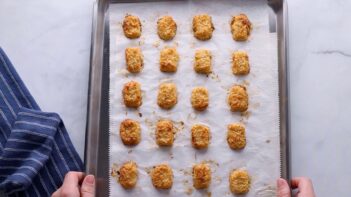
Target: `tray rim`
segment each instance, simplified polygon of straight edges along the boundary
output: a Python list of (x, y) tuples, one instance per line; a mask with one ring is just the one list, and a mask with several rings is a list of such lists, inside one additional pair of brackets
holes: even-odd
[[(93, 10), (93, 15), (91, 41), (89, 86), (88, 97), (88, 106), (84, 159), (86, 173), (95, 175), (97, 181), (96, 196), (109, 196), (109, 169), (109, 156), (108, 152), (109, 144), (109, 131), (109, 125), (109, 104), (108, 100), (109, 88), (109, 80), (103, 80), (105, 76), (109, 74), (109, 25), (108, 8), (110, 3), (140, 2), (163, 1), (161, 0), (98, 0), (94, 3)], [(290, 180), (291, 176), (290, 159), (290, 132), (289, 87), (288, 44), (288, 25), (287, 0), (267, 0), (267, 4), (271, 7), (274, 13), (274, 26), (277, 33), (278, 41), (279, 100), (280, 116), (280, 135), (281, 177)], [(170, 1), (180, 1), (178, 0), (167, 0)]]

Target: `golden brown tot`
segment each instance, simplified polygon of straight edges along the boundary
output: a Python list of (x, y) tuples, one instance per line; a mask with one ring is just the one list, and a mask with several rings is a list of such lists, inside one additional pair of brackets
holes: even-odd
[(248, 95), (244, 86), (240, 85), (235, 85), (229, 90), (228, 99), (228, 103), (230, 107), (231, 111), (236, 112), (243, 112), (247, 110), (248, 108)]
[(201, 164), (197, 164), (193, 166), (193, 172), (192, 170), (193, 180), (193, 186), (197, 189), (203, 189), (208, 188), (211, 182), (211, 169), (208, 164), (202, 163)]
[(210, 142), (210, 128), (202, 124), (196, 124), (192, 126), (191, 131), (191, 138), (192, 146), (197, 149), (203, 149), (207, 148)]
[(249, 59), (248, 54), (244, 51), (237, 51), (233, 53), (232, 58), (232, 70), (233, 74), (238, 75), (247, 75), (250, 71)]
[(176, 72), (177, 70), (179, 59), (179, 55), (176, 49), (177, 48), (171, 48), (165, 47), (160, 53), (160, 71), (165, 72)]
[(174, 129), (172, 121), (168, 120), (159, 120), (156, 126), (156, 143), (160, 146), (172, 146), (174, 141)]
[(199, 111), (203, 111), (204, 110), (208, 107), (209, 103), (209, 95), (208, 90), (204, 87), (196, 87), (192, 90), (191, 99), (191, 103), (194, 109)]
[(193, 31), (194, 35), (197, 39), (205, 41), (205, 40), (209, 40), (212, 36), (213, 30), (214, 32), (214, 27), (212, 21), (212, 17), (207, 14), (202, 14), (194, 16), (192, 25), (193, 27)]
[(177, 89), (175, 84), (173, 83), (162, 83), (159, 87), (157, 102), (160, 107), (164, 109), (170, 109), (176, 105), (177, 103)]
[(124, 145), (136, 145), (140, 142), (141, 138), (141, 130), (139, 122), (130, 119), (126, 119), (120, 123), (120, 137)]
[(211, 67), (212, 61), (212, 56), (210, 51), (208, 50), (202, 49), (198, 49), (195, 54), (194, 69), (197, 73), (202, 74), (210, 74), (212, 71), (212, 65)]
[(246, 145), (246, 141), (245, 128), (242, 124), (235, 123), (233, 124), (229, 124), (227, 128), (227, 140), (228, 144), (232, 149), (237, 150), (243, 149)]
[(161, 39), (166, 41), (169, 40), (173, 39), (176, 34), (177, 29), (177, 25), (173, 18), (170, 16), (164, 16), (160, 18), (159, 18), (157, 22), (157, 30), (158, 34)]
[(248, 173), (246, 170), (242, 170), (238, 169), (240, 170), (234, 170), (230, 173), (229, 182), (231, 192), (235, 194), (245, 194), (249, 191), (250, 187), (250, 178)]
[(123, 25), (122, 25), (124, 33), (126, 37), (132, 39), (139, 38), (141, 34), (142, 29), (140, 20), (139, 19), (137, 16), (130, 15), (126, 15), (123, 22)]
[(119, 170), (119, 182), (123, 188), (127, 189), (131, 189), (134, 188), (137, 182), (138, 176), (138, 172), (136, 163), (132, 161), (131, 161), (123, 164)]
[(173, 173), (172, 169), (169, 165), (165, 164), (161, 164), (159, 165), (154, 167), (150, 174), (153, 186), (158, 189), (169, 189), (172, 187), (173, 181)]
[(143, 56), (141, 51), (140, 48), (136, 47), (129, 47), (125, 49), (125, 56), (127, 68), (128, 71), (132, 73), (137, 73), (141, 72), (141, 71), (143, 67)]
[(125, 84), (123, 89), (122, 92), (124, 103), (127, 107), (133, 108), (137, 108), (142, 105), (142, 98), (141, 87), (140, 83), (139, 83), (135, 81), (131, 81)]
[(233, 17), (231, 23), (231, 30), (233, 39), (237, 41), (246, 41), (250, 35), (252, 28), (251, 22), (249, 21), (248, 17), (244, 14), (240, 14), (238, 15)]

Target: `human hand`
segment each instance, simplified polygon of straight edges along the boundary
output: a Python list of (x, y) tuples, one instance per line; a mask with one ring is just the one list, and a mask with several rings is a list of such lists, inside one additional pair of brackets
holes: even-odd
[[(296, 177), (298, 178), (293, 178), (291, 181), (291, 185), (292, 189), (296, 189), (298, 190), (294, 197), (315, 197), (315, 195), (312, 182), (309, 178), (303, 177)], [(290, 189), (289, 185), (286, 180), (279, 178), (277, 181), (277, 189), (278, 187), (277, 197), (291, 197)]]
[(59, 189), (52, 194), (52, 197), (94, 197), (95, 195), (95, 179), (93, 175), (89, 175), (85, 176), (84, 173), (71, 171), (66, 174), (62, 185)]

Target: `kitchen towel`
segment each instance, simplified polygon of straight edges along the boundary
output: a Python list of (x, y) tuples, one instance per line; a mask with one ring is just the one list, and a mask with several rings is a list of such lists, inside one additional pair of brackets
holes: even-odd
[(72, 144), (62, 121), (57, 113), (52, 113), (42, 112), (15, 70), (9, 59), (0, 47), (0, 195), (11, 196), (49, 196), (61, 186), (65, 175), (69, 171), (83, 171), (83, 164), (80, 158)]

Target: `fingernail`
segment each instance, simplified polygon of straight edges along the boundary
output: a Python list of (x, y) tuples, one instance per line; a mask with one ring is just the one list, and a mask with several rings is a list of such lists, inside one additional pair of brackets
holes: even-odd
[(95, 180), (95, 179), (93, 175), (87, 175), (85, 179), (86, 183), (90, 184), (94, 184)]
[(285, 181), (285, 180), (280, 178), (277, 180), (277, 184), (279, 188), (280, 187), (284, 185)]

